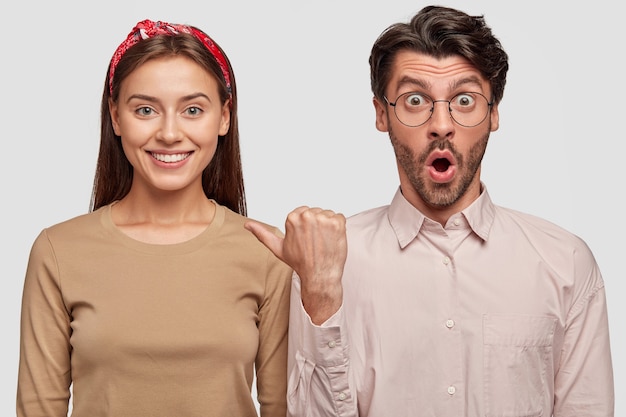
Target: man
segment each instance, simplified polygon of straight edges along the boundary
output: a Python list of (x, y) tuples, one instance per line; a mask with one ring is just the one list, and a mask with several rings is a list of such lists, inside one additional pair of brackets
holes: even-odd
[(494, 205), (480, 177), (481, 163), (491, 133), (499, 128), (498, 104), (502, 100), (509, 58), (482, 18), (444, 7), (425, 7), (407, 24), (394, 24), (381, 34), (373, 46), (370, 61), (377, 129), (388, 133), (396, 155), (400, 186), (391, 204), (349, 217), (319, 208), (299, 207), (287, 216), (284, 241), (252, 223), (247, 228), (295, 270), (290, 321), (289, 408), (292, 416), (330, 416), (391, 417), (410, 416), (533, 417), (614, 416), (614, 391), (604, 283), (592, 253), (581, 239), (553, 224), (530, 215)]

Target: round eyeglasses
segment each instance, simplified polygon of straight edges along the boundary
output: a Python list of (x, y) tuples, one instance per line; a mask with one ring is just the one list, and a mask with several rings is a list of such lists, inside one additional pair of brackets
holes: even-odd
[(395, 102), (391, 102), (384, 96), (385, 101), (394, 108), (395, 115), (400, 122), (405, 125), (411, 127), (417, 127), (423, 125), (431, 118), (434, 111), (435, 103), (440, 102), (448, 103), (448, 110), (451, 117), (458, 124), (465, 127), (474, 127), (482, 123), (487, 117), (493, 102), (489, 102), (487, 98), (480, 93), (474, 92), (463, 92), (456, 95), (449, 100), (434, 100), (426, 94), (419, 92), (407, 92), (398, 96)]

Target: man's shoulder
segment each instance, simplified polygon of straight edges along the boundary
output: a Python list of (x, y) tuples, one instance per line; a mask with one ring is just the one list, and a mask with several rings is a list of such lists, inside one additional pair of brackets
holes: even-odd
[(346, 226), (348, 233), (352, 235), (365, 232), (367, 230), (378, 229), (382, 222), (388, 224), (388, 215), (389, 205), (385, 205), (368, 209), (349, 216), (346, 220)]
[(531, 213), (521, 211), (506, 207), (496, 206), (496, 219), (507, 232), (511, 232), (516, 228), (525, 235), (528, 239), (538, 238), (552, 242), (558, 243), (558, 246), (566, 246), (587, 247), (586, 243), (576, 234), (562, 226), (550, 220)]
[(390, 206), (388, 205), (382, 205), (384, 206), (375, 207), (368, 209), (362, 211), (347, 217), (347, 222), (351, 224), (357, 223), (365, 221), (371, 221), (374, 219), (386, 216)]

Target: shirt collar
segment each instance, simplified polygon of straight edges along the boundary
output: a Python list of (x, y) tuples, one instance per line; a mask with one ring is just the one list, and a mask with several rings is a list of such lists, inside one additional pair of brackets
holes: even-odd
[[(395, 233), (399, 243), (402, 248), (406, 247), (419, 233), (423, 225), (426, 218), (423, 214), (408, 202), (402, 194), (399, 186), (389, 207), (388, 216), (390, 224)], [(473, 232), (483, 240), (487, 240), (495, 217), (495, 207), (490, 197), (484, 184), (481, 182), (481, 194), (472, 204), (463, 210), (461, 212), (467, 221)]]

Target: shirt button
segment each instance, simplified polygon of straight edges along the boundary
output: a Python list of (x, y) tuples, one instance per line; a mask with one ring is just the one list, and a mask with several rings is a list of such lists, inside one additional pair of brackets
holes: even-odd
[(455, 226), (459, 226), (461, 222), (460, 219), (456, 218), (457, 219), (454, 219), (453, 223)]
[(450, 395), (454, 395), (456, 391), (455, 387), (453, 386), (449, 386), (447, 390), (448, 394)]
[(341, 392), (340, 394), (339, 392), (338, 398), (340, 401), (344, 401), (346, 399), (347, 395), (345, 393)]
[(447, 328), (450, 328), (454, 327), (455, 323), (454, 320), (450, 319), (448, 319), (445, 324)]
[(448, 265), (450, 262), (450, 258), (446, 256), (446, 257), (443, 258), (442, 261), (444, 265)]
[(332, 341), (329, 341), (327, 345), (329, 346), (327, 347), (334, 348), (336, 346), (336, 342), (331, 340)]

